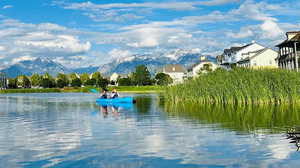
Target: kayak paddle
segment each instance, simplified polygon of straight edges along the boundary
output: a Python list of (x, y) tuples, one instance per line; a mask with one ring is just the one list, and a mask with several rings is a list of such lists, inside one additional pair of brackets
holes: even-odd
[(100, 93), (95, 89), (90, 89), (90, 92), (95, 93)]

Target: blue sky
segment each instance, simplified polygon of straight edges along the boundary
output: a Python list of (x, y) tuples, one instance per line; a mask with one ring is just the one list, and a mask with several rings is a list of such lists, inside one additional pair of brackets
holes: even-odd
[(215, 56), (221, 53), (224, 48), (248, 43), (254, 40), (268, 47), (272, 48), (285, 38), (285, 31), (291, 31), (300, 30), (300, 0), (294, 0), (285, 1), (277, 0), (158, 0), (116, 0), (112, 1), (106, 0), (25, 0), (1, 0), (0, 5), (0, 54), (1, 68), (23, 60), (29, 60), (38, 57), (47, 57), (70, 67), (74, 67), (103, 64), (115, 59), (126, 58), (133, 54), (139, 54), (155, 52), (166, 52), (178, 49), (195, 49), (201, 53)]

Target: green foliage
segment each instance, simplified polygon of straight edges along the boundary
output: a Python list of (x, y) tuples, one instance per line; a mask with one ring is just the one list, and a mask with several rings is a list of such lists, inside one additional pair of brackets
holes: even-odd
[(130, 77), (125, 77), (127, 78), (118, 78), (117, 82), (119, 86), (131, 86), (132, 85), (132, 81)]
[(41, 85), (43, 88), (54, 88), (56, 85), (55, 80), (47, 71), (43, 76), (42, 78)]
[(63, 88), (69, 85), (69, 80), (67, 76), (67, 75), (60, 73), (59, 73), (56, 78), (56, 83), (57, 87), (62, 88)]
[(30, 79), (31, 81), (31, 85), (34, 87), (40, 87), (41, 85), (42, 77), (38, 74), (36, 73), (32, 75)]
[(165, 86), (173, 83), (173, 81), (171, 77), (167, 74), (163, 73), (157, 73), (155, 77), (156, 83), (158, 85)]
[(71, 86), (74, 87), (81, 87), (82, 84), (80, 79), (78, 78), (76, 78), (71, 81)]
[(92, 74), (92, 79), (94, 79), (97, 83), (98, 80), (102, 79), (101, 73), (100, 72), (96, 72)]
[(87, 85), (87, 83), (89, 80), (90, 79), (89, 74), (85, 73), (84, 73), (80, 75), (80, 79), (83, 85)]
[(135, 85), (141, 86), (150, 85), (152, 84), (151, 75), (148, 69), (145, 65), (141, 65), (137, 66), (134, 73), (133, 74), (133, 81)]
[(98, 87), (105, 88), (108, 86), (109, 82), (109, 80), (105, 78), (101, 78), (100, 81), (99, 79), (97, 83), (96, 83)]
[(231, 71), (228, 71), (220, 69), (210, 73), (202, 75), (194, 80), (190, 80), (182, 84), (170, 87), (167, 88), (165, 93), (169, 101), (179, 102), (180, 101), (185, 101), (207, 103), (241, 104), (271, 104), (294, 103), (298, 103), (300, 99), (300, 73), (285, 70), (275, 69), (251, 69), (237, 68)]
[(212, 64), (211, 63), (207, 63), (203, 65), (203, 66), (198, 73), (199, 74), (203, 73), (204, 72), (205, 73), (214, 71), (212, 69)]
[(87, 86), (92, 86), (96, 85), (96, 80), (94, 79), (88, 79), (85, 84)]
[(30, 88), (31, 86), (31, 85), (30, 81), (28, 77), (24, 75), (20, 75), (22, 76), (17, 77), (17, 86), (19, 87), (26, 88)]
[(11, 78), (9, 79), (8, 80), (8, 88), (13, 89), (17, 88), (17, 79), (15, 78)]

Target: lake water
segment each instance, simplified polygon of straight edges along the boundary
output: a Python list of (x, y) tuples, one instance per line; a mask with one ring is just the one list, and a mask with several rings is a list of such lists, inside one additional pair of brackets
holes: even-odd
[(87, 167), (94, 168), (185, 168), (228, 167), (300, 167), (300, 155), (295, 144), (297, 140), (287, 137), (287, 132), (297, 132), (300, 121), (300, 108), (292, 106), (278, 107), (246, 107), (186, 104), (176, 105), (163, 102), (157, 94), (132, 94), (137, 100), (137, 104), (111, 107), (101, 107), (94, 102), (97, 95), (73, 93), (68, 94), (56, 93), (49, 94), (12, 94), (0, 96), (0, 167), (6, 168), (23, 167), (31, 168), (46, 167), (62, 168), (66, 167), (79, 168)]

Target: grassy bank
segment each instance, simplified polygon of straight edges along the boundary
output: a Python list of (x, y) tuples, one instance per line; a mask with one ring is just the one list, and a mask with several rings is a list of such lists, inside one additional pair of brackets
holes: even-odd
[[(89, 87), (77, 88), (67, 87), (69, 88), (58, 89), (60, 88), (34, 89), (14, 89), (0, 90), (1, 95), (2, 94), (13, 93), (57, 93), (61, 92), (66, 93), (73, 93), (80, 92), (87, 93), (91, 91), (89, 90), (96, 87)], [(140, 87), (134, 86), (120, 86), (116, 87), (110, 87), (107, 89), (112, 90), (112, 88), (118, 88), (116, 89), (120, 92), (126, 92), (141, 93), (145, 93), (160, 92), (164, 90), (164, 88), (160, 86), (138, 86)], [(99, 90), (98, 88), (95, 89)]]
[(207, 74), (203, 74), (196, 79), (188, 81), (182, 84), (170, 87), (166, 89), (166, 97), (168, 101), (178, 102), (183, 101), (203, 103), (238, 104), (269, 104), (300, 103), (300, 73), (290, 71), (275, 69), (245, 69), (239, 68), (231, 71), (219, 70)]

